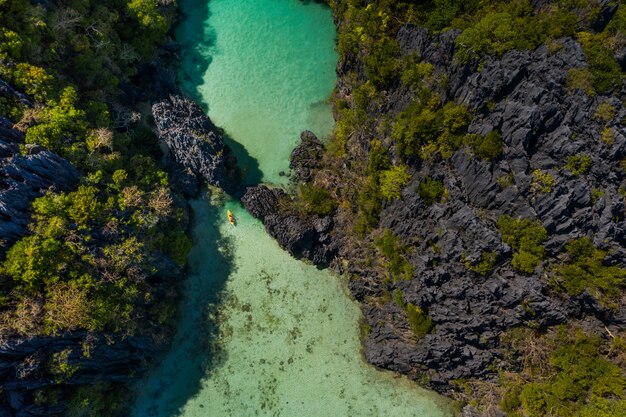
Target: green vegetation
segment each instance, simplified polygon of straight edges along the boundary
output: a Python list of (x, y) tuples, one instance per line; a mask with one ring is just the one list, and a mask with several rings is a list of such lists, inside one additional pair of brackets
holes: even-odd
[(299, 197), (298, 205), (301, 212), (311, 215), (311, 214), (324, 216), (329, 214), (337, 208), (336, 200), (332, 198), (331, 194), (326, 189), (313, 185), (305, 184), (300, 186), (299, 191)]
[(409, 303), (406, 306), (405, 310), (407, 314), (407, 319), (411, 328), (411, 329), (417, 338), (420, 338), (431, 332), (435, 327), (433, 322), (426, 312), (419, 307)]
[(479, 261), (473, 264), (465, 258), (463, 258), (463, 262), (466, 267), (470, 270), (484, 276), (488, 275), (492, 272), (497, 260), (498, 254), (495, 252), (483, 252)]
[(609, 342), (599, 336), (587, 334), (575, 327), (560, 326), (557, 330), (544, 335), (538, 335), (529, 330), (520, 329), (512, 331), (504, 338), (504, 342), (518, 357), (522, 358), (523, 368), (519, 374), (505, 373), (501, 374), (501, 383), (506, 390), (500, 406), (511, 416), (518, 417), (541, 417), (547, 415), (556, 415), (564, 417), (606, 417), (622, 415), (626, 412), (626, 378), (619, 366), (623, 366), (624, 339), (615, 337)]
[(556, 267), (556, 276), (553, 281), (555, 288), (566, 292), (571, 296), (577, 296), (586, 290), (605, 306), (618, 306), (621, 289), (625, 286), (626, 269), (618, 266), (604, 264), (607, 252), (596, 249), (589, 238), (585, 237), (571, 241), (566, 245), (567, 253), (567, 259)]
[(368, 162), (366, 171), (367, 175), (366, 182), (359, 192), (357, 203), (358, 208), (356, 232), (362, 237), (368, 230), (376, 225), (380, 211), (383, 197), (380, 191), (380, 173), (391, 169), (391, 162), (387, 150), (379, 140), (371, 140)]
[(418, 306), (410, 303), (405, 303), (403, 299), (403, 294), (401, 289), (396, 289), (393, 293), (393, 298), (396, 304), (405, 311), (410, 328), (418, 339), (433, 331), (435, 326), (432, 320), (425, 311)]
[(532, 274), (543, 259), (545, 255), (545, 250), (542, 243), (548, 238), (547, 232), (538, 220), (533, 221), (525, 219), (514, 219), (507, 215), (503, 215), (497, 222), (503, 241), (512, 247), (516, 251), (513, 255), (512, 266), (521, 273)]
[(114, 417), (113, 411), (125, 406), (124, 402), (128, 400), (128, 392), (123, 391), (119, 386), (109, 383), (98, 383), (91, 385), (86, 385), (78, 387), (69, 400), (67, 404), (67, 413), (68, 417)]
[(611, 50), (606, 46), (607, 38), (606, 34), (594, 34), (587, 32), (579, 32), (577, 35), (578, 39), (583, 47), (590, 71), (592, 76), (593, 85), (595, 90), (601, 93), (606, 93), (611, 91), (621, 85), (622, 75), (620, 66), (615, 59)]
[(569, 90), (580, 90), (586, 93), (588, 96), (593, 97), (597, 94), (593, 83), (593, 76), (588, 68), (573, 68), (568, 70), (567, 77), (567, 86)]
[(417, 188), (417, 191), (423, 201), (428, 205), (430, 205), (434, 203), (443, 201), (447, 198), (448, 192), (444, 185), (442, 181), (434, 179), (430, 177), (426, 177), (423, 182), (422, 180)]
[[(472, 71), (480, 71), (488, 55), (499, 56), (513, 49), (534, 49), (544, 44), (550, 57), (564, 49), (560, 37), (571, 36), (580, 42), (587, 62), (567, 71), (567, 87), (569, 91), (580, 90), (600, 103), (594, 115), (599, 125), (598, 138), (608, 145), (616, 143), (615, 117), (618, 111), (604, 96), (621, 89), (622, 73), (614, 56), (623, 47), (626, 30), (626, 8), (621, 1), (615, 15), (604, 31), (596, 32), (590, 28), (601, 12), (598, 3), (584, 0), (553, 0), (533, 9), (529, 0), (430, 0), (418, 2), (381, 0), (330, 0), (339, 23), (339, 51), (347, 72), (342, 78), (346, 92), (335, 102), (339, 120), (335, 139), (343, 157), (349, 154), (352, 161), (362, 159), (364, 138), (378, 138), (370, 143), (368, 164), (358, 168), (367, 175), (360, 179), (357, 196), (347, 198), (357, 213), (356, 229), (359, 236), (372, 239), (380, 233), (376, 228), (384, 200), (398, 197), (401, 186), (382, 193), (384, 175), (385, 189), (404, 181), (388, 181), (390, 172), (402, 172), (402, 167), (435, 169), (463, 147), (477, 158), (492, 162), (503, 156), (504, 146), (500, 132), (495, 130), (485, 136), (467, 133), (474, 115), (490, 112), (498, 104), (495, 100), (482, 109), (473, 109), (449, 100), (449, 80), (424, 57), (415, 55), (400, 57), (394, 40), (400, 27), (409, 22), (436, 32), (454, 28), (461, 30), (456, 42), (456, 61), (468, 64)], [(512, 417), (558, 416), (563, 417), (605, 417), (625, 414), (623, 371), (626, 367), (623, 334), (605, 338), (573, 331), (570, 327), (557, 334), (551, 328), (546, 335), (529, 331), (520, 342), (510, 363), (522, 367), (515, 372), (501, 371), (501, 386), (484, 388), (484, 398), (502, 398), (502, 408)], [(547, 233), (541, 222), (503, 216), (497, 221), (502, 239), (513, 248), (512, 267), (524, 274), (533, 274), (540, 270), (550, 280), (552, 291), (571, 297), (588, 290), (604, 307), (614, 307), (623, 289), (624, 275), (619, 267), (606, 263), (608, 253), (587, 244), (569, 244), (567, 253), (544, 262)], [(425, 311), (404, 302), (401, 291), (393, 292), (394, 301), (405, 311), (415, 333), (421, 337), (433, 328)], [(415, 189), (427, 205), (448, 199), (444, 183), (427, 176)], [(540, 193), (553, 193), (557, 184), (556, 171), (534, 170), (530, 190), (540, 199)], [(590, 173), (593, 161), (590, 154), (571, 155), (561, 167), (575, 177)], [(472, 262), (462, 257), (462, 261), (470, 271), (483, 275), (489, 275), (498, 261), (498, 254), (489, 252)], [(402, 257), (389, 261), (393, 253), (406, 254), (401, 246), (385, 255), (382, 246), (393, 248), (399, 242), (386, 230), (386, 244), (379, 238), (376, 243), (386, 262), (397, 273), (401, 271)], [(395, 87), (408, 91), (412, 100), (399, 111), (389, 105), (390, 89)], [(512, 173), (504, 174), (496, 180), (503, 190), (517, 183)], [(529, 316), (535, 317), (531, 301), (522, 304)], [(604, 191), (595, 188), (591, 194), (595, 203)], [(437, 253), (440, 249), (432, 242), (427, 249)], [(390, 49), (384, 53), (378, 48), (386, 44)], [(583, 358), (578, 365), (573, 358), (577, 355)], [(374, 114), (391, 115), (379, 119)]]
[(475, 155), (482, 159), (490, 161), (496, 159), (502, 155), (503, 151), (503, 144), (500, 132), (494, 130), (484, 137), (479, 135), (469, 134), (465, 136), (464, 141), (473, 151)]
[(605, 127), (601, 132), (600, 139), (601, 137), (601, 141), (607, 145), (612, 145), (615, 141), (615, 134), (611, 128), (609, 127)]
[(411, 178), (406, 166), (400, 165), (402, 166), (395, 166), (388, 170), (385, 170), (380, 173), (380, 192), (383, 198), (387, 200), (398, 199), (400, 198), (400, 193), (402, 189), (408, 182)]
[(539, 193), (550, 193), (555, 185), (556, 183), (555, 179), (550, 173), (544, 172), (539, 169), (535, 169), (532, 173), (532, 179), (530, 188), (532, 192)]
[(614, 106), (607, 102), (604, 102), (599, 105), (594, 114), (594, 118), (604, 123), (605, 125), (609, 123), (615, 118), (616, 110)]
[(50, 373), (54, 376), (56, 381), (60, 383), (64, 382), (68, 379), (77, 371), (78, 367), (69, 363), (69, 358), (72, 352), (69, 348), (64, 350), (53, 354), (49, 363), (49, 367)]
[(574, 176), (578, 176), (586, 174), (592, 166), (592, 160), (590, 156), (586, 154), (581, 155), (576, 155), (568, 157), (567, 162), (564, 168), (571, 172)]
[(577, 20), (572, 7), (568, 7), (567, 1), (557, 1), (555, 5), (547, 8), (542, 12), (535, 14), (529, 0), (517, 0), (508, 2), (492, 2), (479, 8), (478, 16), (459, 23), (464, 30), (456, 41), (458, 49), (457, 58), (463, 62), (480, 59), (481, 55), (501, 55), (505, 52), (514, 49), (533, 49), (549, 39), (554, 39), (564, 36), (573, 35)]
[(424, 159), (428, 159), (437, 153), (448, 159), (452, 154), (463, 142), (463, 136), (471, 120), (471, 114), (466, 107), (450, 102), (442, 106), (440, 96), (426, 89), (421, 91), (419, 99), (415, 101), (404, 111), (399, 114), (393, 126), (392, 137), (399, 153), (406, 158), (419, 154)]
[(407, 256), (409, 252), (409, 249), (401, 243), (399, 238), (393, 234), (391, 230), (385, 229), (382, 237), (375, 240), (376, 245), (386, 260), (385, 266), (394, 281), (411, 279), (413, 276), (413, 269), (408, 261)]
[[(146, 82), (145, 67), (155, 59), (156, 48), (165, 40), (176, 10), (174, 3), (143, 0), (36, 2), (15, 0), (0, 2), (0, 77), (35, 100), (38, 104), (30, 109), (14, 99), (0, 98), (0, 115), (10, 118), (25, 135), (26, 143), (45, 147), (70, 160), (82, 175), (77, 190), (62, 193), (49, 191), (33, 203), (30, 233), (10, 247), (0, 267), (2, 309), (0, 316), (3, 337), (61, 334), (70, 331), (105, 332), (121, 336), (139, 334), (163, 338), (154, 330), (167, 324), (172, 300), (163, 300), (164, 288), (175, 299), (175, 288), (156, 287), (152, 276), (158, 274), (157, 260), (168, 255), (183, 267), (191, 244), (182, 228), (185, 214), (174, 202), (166, 174), (160, 167), (161, 154), (157, 140), (143, 116), (130, 107), (121, 86)], [(74, 399), (68, 403), (68, 415), (105, 415), (116, 412), (109, 395), (120, 395), (113, 385), (89, 387), (89, 399), (79, 396), (81, 388), (76, 388)], [(72, 378), (80, 369), (71, 364), (82, 354), (66, 350), (53, 354), (48, 365), (49, 374), (60, 383)], [(44, 393), (36, 401), (60, 401), (54, 394)], [(99, 397), (98, 405), (91, 400)], [(88, 349), (81, 355), (88, 357)]]

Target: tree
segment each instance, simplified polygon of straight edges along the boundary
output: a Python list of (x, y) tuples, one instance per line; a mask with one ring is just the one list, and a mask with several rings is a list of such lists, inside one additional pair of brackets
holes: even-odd
[(391, 168), (391, 169), (382, 171), (380, 177), (380, 192), (383, 198), (388, 200), (399, 199), (401, 195), (401, 191), (409, 181), (411, 177), (406, 166), (404, 165), (399, 165)]

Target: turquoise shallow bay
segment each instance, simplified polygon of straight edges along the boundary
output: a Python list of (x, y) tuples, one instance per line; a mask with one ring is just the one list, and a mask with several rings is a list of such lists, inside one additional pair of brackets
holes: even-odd
[[(215, 191), (192, 203), (194, 215), (193, 235), (195, 244), (189, 259), (190, 266), (177, 331), (171, 350), (139, 386), (140, 392), (132, 414), (138, 417), (235, 417), (258, 416), (303, 417), (405, 417), (451, 417), (450, 405), (439, 397), (392, 373), (379, 371), (365, 363), (360, 354), (358, 305), (350, 299), (343, 278), (296, 260), (282, 250), (265, 231), (261, 223), (246, 213), (237, 202)], [(332, 131), (332, 115), (324, 101), (334, 87), (334, 28), (330, 11), (322, 5), (294, 0), (212, 0), (208, 3), (189, 0), (182, 2), (187, 17), (178, 32), (179, 40), (186, 44), (183, 70), (186, 74), (185, 87), (208, 106), (211, 119), (227, 132), (240, 159), (249, 166), (249, 179), (284, 184), (285, 180), (278, 172), (288, 170), (288, 157), (302, 130), (310, 129), (323, 137)], [(231, 209), (237, 220), (236, 228), (226, 222), (226, 211)]]

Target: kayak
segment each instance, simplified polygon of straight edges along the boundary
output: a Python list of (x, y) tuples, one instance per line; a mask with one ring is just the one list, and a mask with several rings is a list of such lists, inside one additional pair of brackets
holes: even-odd
[(229, 222), (233, 225), (235, 225), (235, 222), (234, 217), (230, 210), (228, 210), (227, 213)]

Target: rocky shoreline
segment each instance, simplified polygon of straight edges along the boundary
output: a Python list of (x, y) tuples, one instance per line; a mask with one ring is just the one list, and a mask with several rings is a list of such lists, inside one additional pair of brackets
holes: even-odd
[[(444, 102), (452, 101), (469, 107), (474, 115), (468, 133), (485, 135), (497, 129), (503, 139), (503, 155), (491, 162), (475, 157), (467, 147), (456, 150), (448, 160), (438, 157), (409, 164), (411, 177), (398, 200), (384, 202), (378, 228), (391, 230), (411, 252), (407, 259), (414, 271), (410, 280), (391, 282), (383, 271), (363, 261), (378, 257), (375, 247), (362, 244), (347, 235), (346, 213), (340, 210), (328, 216), (293, 215), (276, 203), (285, 193), (260, 186), (249, 188), (242, 201), (250, 213), (264, 221), (267, 231), (291, 254), (350, 275), (350, 292), (360, 303), (370, 331), (364, 339), (365, 356), (371, 364), (405, 374), (444, 394), (455, 396), (460, 386), (454, 382), (470, 378), (494, 381), (500, 368), (517, 366), (504, 357), (500, 338), (504, 331), (523, 326), (541, 329), (572, 321), (580, 322), (584, 329), (603, 338), (626, 327), (626, 306), (609, 309), (588, 292), (571, 298), (553, 291), (546, 272), (563, 254), (567, 241), (588, 236), (598, 248), (608, 251), (607, 264), (626, 266), (624, 200), (625, 175), (621, 161), (626, 155), (626, 134), (621, 123), (626, 113), (621, 104), (625, 88), (612, 95), (590, 95), (568, 86), (568, 71), (588, 65), (580, 44), (572, 38), (558, 39), (553, 50), (544, 45), (533, 51), (511, 51), (498, 58), (487, 58), (479, 67), (454, 61), (456, 30), (433, 35), (425, 29), (406, 24), (396, 35), (403, 56), (416, 56), (433, 65), (435, 77), (445, 78), (447, 87), (440, 90)], [(530, 274), (522, 274), (511, 265), (512, 248), (503, 242), (496, 223), (502, 215), (540, 220), (548, 232), (545, 267)], [(352, 167), (366, 165), (371, 136), (364, 135), (353, 138), (340, 175), (333, 175), (333, 167), (321, 164), (316, 152), (306, 152), (311, 147), (308, 134), (291, 158), (297, 182), (308, 182), (331, 176), (340, 195), (349, 193)], [(401, 83), (384, 92), (382, 102), (370, 103), (367, 109), (369, 119), (392, 119), (409, 106), (415, 93)], [(400, 293), (401, 303), (420, 306), (434, 322), (434, 330), (422, 338), (414, 338), (399, 302), (385, 296)], [(447, 190), (446, 200), (429, 204), (415, 191), (426, 176), (441, 181)], [(362, 62), (351, 55), (338, 64), (338, 99), (351, 96), (343, 79), (352, 71), (364, 78)], [(485, 275), (470, 270), (467, 265), (475, 265), (484, 253), (496, 254), (493, 271)], [(574, 174), (566, 168), (569, 159), (582, 155), (590, 157), (589, 171)], [(548, 173), (555, 180), (549, 192), (536, 192), (536, 172)], [(608, 118), (598, 117), (598, 106), (615, 109)], [(614, 8), (601, 15), (606, 25)], [(603, 140), (602, 132), (611, 131), (610, 140)], [(620, 56), (616, 57), (624, 69), (626, 62)]]

